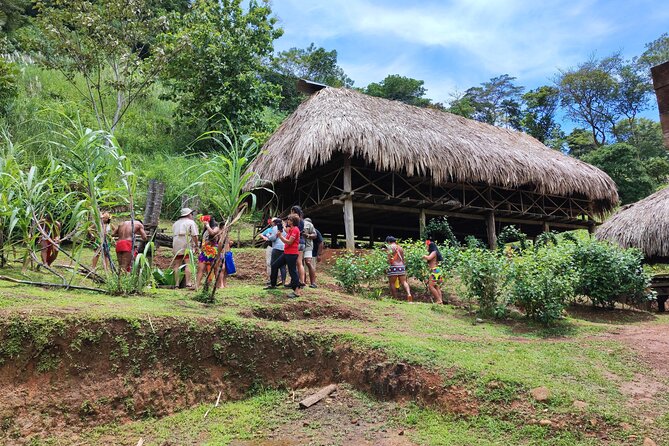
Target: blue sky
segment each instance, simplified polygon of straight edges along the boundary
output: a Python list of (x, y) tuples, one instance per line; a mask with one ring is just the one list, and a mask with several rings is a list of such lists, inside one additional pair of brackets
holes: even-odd
[[(465, 90), (498, 75), (508, 74), (517, 78), (517, 83), (529, 89), (551, 83), (558, 70), (572, 67), (594, 54), (599, 57), (618, 51), (627, 58), (641, 54), (646, 44), (669, 30), (669, 8), (661, 6), (662, 1), (613, 1), (499, 0), (402, 1), (398, 0), (273, 0), (272, 6), (285, 35), (275, 42), (275, 50), (280, 51), (293, 47), (304, 48), (312, 42), (328, 50), (337, 49), (339, 64), (359, 88), (379, 81), (391, 73), (424, 80), (428, 98), (446, 104), (453, 92)], [(656, 106), (653, 101), (654, 109), (645, 114), (658, 120)]]

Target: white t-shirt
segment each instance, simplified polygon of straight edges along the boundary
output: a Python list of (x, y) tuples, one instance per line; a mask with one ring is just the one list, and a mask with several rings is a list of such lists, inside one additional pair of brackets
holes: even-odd
[(173, 225), (173, 255), (184, 255), (187, 247), (190, 245), (191, 249), (195, 248), (192, 242), (193, 237), (198, 235), (199, 230), (195, 221), (189, 218), (179, 218)]

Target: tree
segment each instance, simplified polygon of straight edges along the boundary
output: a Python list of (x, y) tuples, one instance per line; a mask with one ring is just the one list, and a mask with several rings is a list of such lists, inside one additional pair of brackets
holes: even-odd
[(430, 105), (430, 100), (423, 97), (427, 91), (424, 87), (424, 81), (406, 77), (397, 74), (395, 75), (388, 75), (385, 79), (378, 83), (371, 83), (362, 91), (369, 95), (403, 102), (408, 104), (423, 107)]
[[(262, 61), (270, 55), (273, 49), (273, 41), (282, 34), (282, 30), (275, 27), (276, 19), (271, 17), (269, 1), (251, 2), (247, 10), (241, 6), (241, 0), (196, 0), (183, 19), (177, 32), (169, 36), (168, 48), (177, 55), (170, 63), (164, 77), (169, 90), (168, 97), (178, 102), (178, 116), (188, 126), (206, 130), (214, 128), (227, 117), (238, 131), (249, 133), (262, 123), (263, 107), (275, 105), (279, 99), (279, 89), (275, 86), (262, 81), (260, 74), (264, 69)], [(183, 44), (183, 50), (175, 51)]]
[(323, 47), (317, 47), (312, 43), (305, 49), (293, 48), (279, 53), (271, 59), (264, 78), (268, 82), (281, 86), (282, 92), (282, 98), (279, 108), (284, 111), (292, 111), (297, 107), (304, 97), (296, 88), (296, 81), (301, 78), (335, 87), (352, 87), (354, 83), (337, 64), (337, 50), (326, 51)]
[(451, 95), (452, 99), (449, 103), (449, 107), (445, 111), (470, 119), (472, 119), (475, 112), (476, 111), (472, 103), (471, 98), (464, 93), (455, 92)]
[(660, 158), (667, 158), (669, 154), (664, 146), (662, 130), (660, 123), (646, 118), (636, 118), (634, 126), (626, 120), (620, 121), (616, 127), (616, 138), (617, 142), (623, 142), (635, 146), (639, 151), (639, 155), (641, 159)]
[(615, 67), (620, 61), (618, 54), (598, 61), (593, 57), (574, 68), (560, 72), (557, 81), (561, 97), (561, 105), (565, 107), (567, 116), (577, 123), (587, 125), (591, 132), (593, 141), (597, 147), (606, 143), (607, 136), (616, 120), (615, 103), (617, 95), (616, 82), (613, 75)]
[(569, 154), (577, 158), (580, 158), (598, 148), (597, 147), (593, 140), (592, 133), (582, 128), (575, 128), (570, 134), (566, 136), (565, 141), (567, 145)]
[(639, 58), (638, 63), (646, 70), (646, 74), (650, 80), (650, 68), (665, 62), (669, 61), (669, 33), (664, 33), (657, 39), (645, 45), (646, 49)]
[(35, 4), (39, 13), (35, 21), (39, 33), (38, 37), (27, 42), (39, 63), (48, 68), (60, 71), (90, 105), (99, 127), (113, 134), (128, 109), (147, 89), (154, 82), (166, 63), (169, 55), (157, 44), (157, 37), (169, 29), (168, 16), (155, 16), (147, 0), (108, 0), (104, 2), (92, 2), (84, 0), (61, 0), (57, 1), (37, 0)]
[(31, 6), (32, 0), (3, 0), (0, 4), (0, 36), (10, 34), (17, 29), (24, 25), (27, 21), (26, 12)]
[(635, 202), (651, 194), (657, 186), (644, 167), (643, 163), (639, 158), (639, 153), (637, 148), (628, 144), (618, 143), (609, 145), (602, 146), (582, 157), (582, 160), (591, 164), (601, 169), (611, 177), (618, 187), (619, 196), (623, 204)]
[(465, 94), (474, 109), (472, 116), (475, 120), (498, 126), (517, 129), (521, 129), (521, 113), (520, 96), (524, 89), (522, 86), (516, 86), (513, 82), (516, 78), (505, 74), (500, 76), (492, 78), (489, 81), (482, 83), (480, 87), (473, 87), (468, 89)]
[(549, 144), (551, 141), (560, 130), (560, 126), (555, 119), (555, 115), (559, 102), (559, 89), (549, 86), (542, 86), (523, 94), (522, 99), (525, 105), (525, 110), (521, 121), (522, 129), (529, 134), (545, 144)]

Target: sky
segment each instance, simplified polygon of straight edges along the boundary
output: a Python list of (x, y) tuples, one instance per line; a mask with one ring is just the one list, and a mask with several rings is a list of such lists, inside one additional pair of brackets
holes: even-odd
[[(508, 74), (517, 78), (516, 83), (530, 89), (552, 83), (559, 70), (573, 67), (592, 56), (603, 57), (619, 51), (625, 58), (641, 55), (645, 45), (669, 30), (669, 8), (661, 6), (662, 1), (630, 0), (592, 0), (570, 1), (544, 0), (428, 0), (424, 1), (380, 0), (272, 0), (272, 8), (285, 34), (275, 42), (275, 51), (282, 51), (293, 47), (306, 48), (311, 42), (328, 50), (337, 49), (339, 64), (358, 87), (383, 80), (387, 75), (397, 74), (425, 81), (426, 96), (436, 102), (448, 103), (453, 95), (502, 74)], [(656, 102), (652, 101), (654, 109), (644, 114), (658, 121)]]

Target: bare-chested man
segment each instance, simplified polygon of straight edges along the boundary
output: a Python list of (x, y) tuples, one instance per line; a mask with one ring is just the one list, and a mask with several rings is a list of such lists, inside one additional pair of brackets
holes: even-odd
[(142, 240), (146, 241), (148, 237), (144, 229), (144, 226), (140, 220), (134, 220), (134, 222), (129, 221), (125, 221), (118, 226), (114, 231), (112, 235), (118, 238), (116, 245), (116, 252), (120, 271), (125, 271), (130, 272), (132, 264), (134, 250), (132, 245), (133, 227), (134, 225), (134, 233), (141, 236)]

